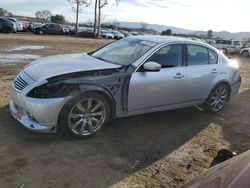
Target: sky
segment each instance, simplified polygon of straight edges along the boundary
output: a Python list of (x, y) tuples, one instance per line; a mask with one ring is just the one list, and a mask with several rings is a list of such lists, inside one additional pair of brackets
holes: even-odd
[[(117, 20), (118, 21), (127, 21), (146, 22), (152, 24), (157, 24), (184, 28), (194, 30), (201, 30), (206, 31), (210, 29), (214, 31), (226, 31), (235, 32), (250, 31), (249, 12), (250, 4), (250, 0), (173, 0), (121, 0), (118, 6), (116, 5), (115, 0), (109, 0), (109, 4), (103, 8), (103, 13), (102, 20), (107, 21)], [(68, 3), (67, 0), (0, 0), (0, 7), (4, 8), (16, 15), (33, 16), (36, 11), (39, 10), (49, 9), (54, 14), (63, 14), (66, 18), (67, 21), (74, 22), (75, 18), (74, 5)], [(94, 9), (92, 5), (88, 7), (81, 6), (80, 22), (91, 21), (93, 20)], [(92, 0), (92, 4), (95, 2)]]

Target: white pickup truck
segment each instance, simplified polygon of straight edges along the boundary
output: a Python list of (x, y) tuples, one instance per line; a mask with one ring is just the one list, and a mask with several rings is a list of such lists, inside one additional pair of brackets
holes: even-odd
[(242, 44), (241, 41), (237, 40), (216, 40), (216, 41), (213, 45), (214, 47), (223, 51), (223, 53), (238, 53), (240, 52), (242, 48)]

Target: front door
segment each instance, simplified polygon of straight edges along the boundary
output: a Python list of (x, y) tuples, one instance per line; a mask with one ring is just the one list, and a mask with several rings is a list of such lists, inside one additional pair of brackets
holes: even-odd
[(133, 73), (130, 81), (128, 101), (128, 111), (133, 112), (150, 109), (151, 108), (163, 107), (169, 105), (177, 104), (183, 102), (183, 97), (186, 81), (186, 68), (183, 64), (183, 44), (175, 44), (163, 47), (151, 56), (146, 62), (150, 62), (151, 61), (159, 63), (162, 67), (160, 71), (154, 72), (144, 70), (142, 65), (136, 72)]

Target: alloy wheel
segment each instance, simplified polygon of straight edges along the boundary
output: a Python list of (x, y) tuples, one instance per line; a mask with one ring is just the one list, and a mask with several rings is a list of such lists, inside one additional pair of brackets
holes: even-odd
[(227, 100), (228, 96), (228, 90), (227, 88), (223, 86), (220, 86), (214, 90), (211, 96), (210, 105), (211, 109), (215, 112), (217, 112), (221, 110), (224, 106)]
[(248, 57), (249, 56), (249, 52), (247, 51), (243, 51), (242, 54), (243, 57)]
[(68, 120), (68, 124), (71, 130), (76, 134), (80, 136), (87, 136), (92, 134), (96, 132), (101, 128), (105, 121), (107, 116), (106, 113), (106, 108), (103, 102), (98, 99), (94, 98), (87, 98), (77, 103), (71, 110), (69, 114)]

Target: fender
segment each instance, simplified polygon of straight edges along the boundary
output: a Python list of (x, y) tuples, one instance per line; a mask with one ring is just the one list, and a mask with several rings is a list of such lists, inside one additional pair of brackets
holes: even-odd
[(55, 78), (52, 78), (48, 81), (52, 82), (53, 81), (58, 83), (71, 84), (77, 85), (81, 93), (88, 91), (96, 91), (104, 93), (108, 96), (112, 103), (113, 111), (113, 116), (116, 117), (124, 116), (128, 110), (128, 91), (129, 87), (130, 79), (132, 75), (134, 68), (124, 67), (123, 68), (115, 69), (101, 70), (86, 72), (82, 72), (73, 74), (61, 75)]

